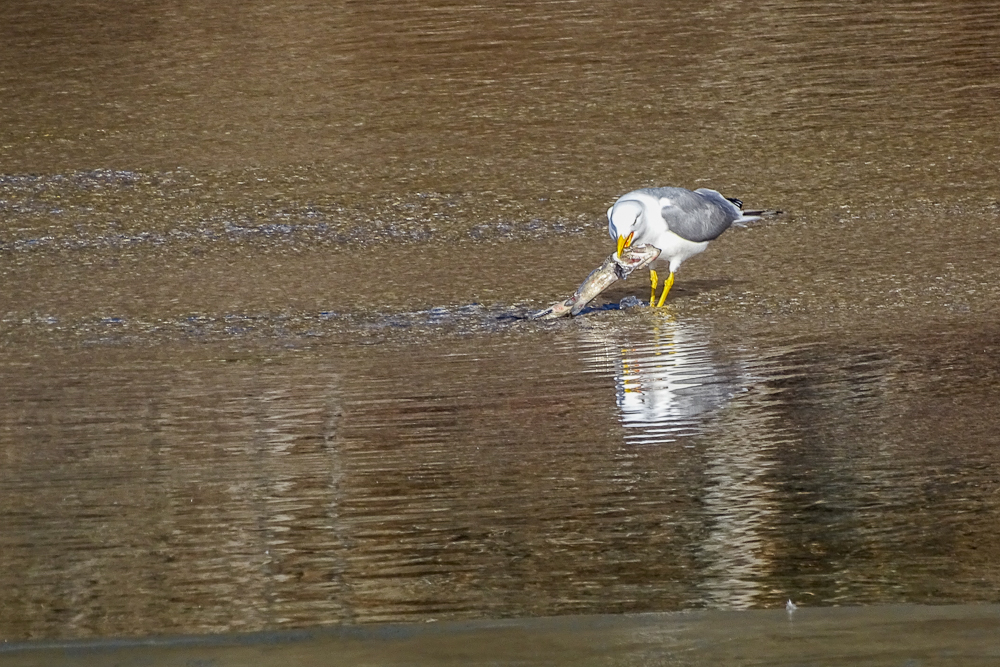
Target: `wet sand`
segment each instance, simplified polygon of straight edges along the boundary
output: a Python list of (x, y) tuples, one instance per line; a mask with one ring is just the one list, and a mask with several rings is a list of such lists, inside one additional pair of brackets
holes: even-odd
[[(500, 619), (535, 633), (585, 638), (582, 622), (640, 632), (647, 620), (604, 615), (705, 610), (779, 609), (790, 597), (837, 628), (905, 617), (949, 618), (940, 646), (987, 621), (1000, 589), (998, 400), (1000, 392), (1000, 186), (995, 116), (997, 20), (989, 3), (896, 3), (855, 11), (819, 1), (736, 10), (725, 3), (683, 3), (670, 17), (643, 3), (614, 8), (585, 3), (514, 3), (496, 7), (249, 3), (236, 16), (218, 8), (47, 3), (0, 8), (0, 554), (0, 638), (9, 642), (269, 632), (334, 625), (363, 638), (359, 651), (383, 651), (375, 624), (439, 621), (445, 642), (482, 656), (496, 639), (464, 631)], [(524, 316), (569, 294), (612, 249), (603, 213), (618, 195), (637, 186), (711, 187), (784, 215), (726, 233), (683, 267), (665, 309), (619, 308), (622, 298), (649, 295), (643, 274), (615, 285), (580, 318), (535, 323)], [(816, 664), (836, 664), (846, 637), (817, 630)], [(919, 620), (899, 622), (900, 643), (930, 661)], [(709, 651), (717, 616), (695, 616), (690, 642)], [(321, 639), (289, 639), (291, 652), (339, 637), (316, 629)], [(771, 622), (764, 610), (734, 625)], [(783, 665), (774, 644), (759, 649)]]

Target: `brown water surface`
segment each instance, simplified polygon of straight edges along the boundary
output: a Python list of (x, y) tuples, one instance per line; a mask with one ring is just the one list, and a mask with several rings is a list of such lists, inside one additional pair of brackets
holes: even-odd
[[(651, 2), (359, 3), (3, 3), (0, 12), (0, 638), (10, 640), (251, 631), (334, 624), (766, 607), (997, 602), (1000, 588), (1000, 325), (1000, 131), (994, 110), (1000, 81), (1000, 14), (986, 1), (856, 4), (812, 0), (747, 3), (677, 1), (667, 7)], [(684, 266), (665, 309), (618, 307), (622, 298), (648, 295), (643, 275), (616, 285), (574, 321), (534, 322), (524, 316), (567, 294), (611, 251), (603, 211), (625, 190), (665, 184), (713, 188), (784, 215), (724, 235)]]

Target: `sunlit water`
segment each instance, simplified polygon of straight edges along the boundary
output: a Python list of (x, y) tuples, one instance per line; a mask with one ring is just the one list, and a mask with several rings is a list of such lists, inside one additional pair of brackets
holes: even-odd
[[(0, 640), (267, 630), (316, 625), (773, 607), (996, 602), (1000, 583), (1000, 427), (993, 407), (1000, 398), (1000, 191), (996, 102), (1000, 20), (989, 2), (896, 2), (861, 8), (816, 2), (628, 4), (514, 2), (495, 7), (438, 3), (243, 3), (238, 11), (214, 6), (7, 3), (0, 21)], [(666, 310), (617, 307), (623, 298), (649, 292), (643, 275), (615, 285), (579, 319), (540, 323), (525, 316), (568, 293), (611, 251), (602, 214), (618, 195), (636, 186), (709, 186), (784, 215), (723, 236), (682, 268)]]

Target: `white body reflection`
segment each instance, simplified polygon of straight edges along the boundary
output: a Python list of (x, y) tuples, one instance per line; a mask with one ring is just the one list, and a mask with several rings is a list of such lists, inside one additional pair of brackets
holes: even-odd
[(585, 333), (590, 350), (585, 361), (614, 374), (619, 421), (625, 428), (626, 451), (638, 445), (681, 443), (697, 460), (702, 482), (699, 496), (706, 531), (695, 548), (701, 565), (698, 582), (708, 606), (723, 608), (747, 608), (755, 605), (767, 592), (764, 582), (773, 566), (765, 536), (777, 513), (768, 476), (774, 460), (773, 447), (779, 441), (766, 395), (747, 389), (755, 384), (744, 361), (722, 361), (711, 347), (707, 332), (698, 327), (680, 324), (668, 315), (656, 314), (650, 331), (592, 330)]
[(668, 442), (696, 433), (705, 418), (728, 402), (741, 388), (738, 370), (728, 367), (722, 367), (713, 360), (706, 333), (698, 328), (679, 325), (670, 318), (666, 317), (655, 323), (649, 335), (637, 342), (617, 331), (590, 330), (585, 334), (594, 349), (587, 362), (607, 368), (615, 374), (616, 398), (622, 425), (635, 430), (626, 435), (626, 440), (632, 442)]

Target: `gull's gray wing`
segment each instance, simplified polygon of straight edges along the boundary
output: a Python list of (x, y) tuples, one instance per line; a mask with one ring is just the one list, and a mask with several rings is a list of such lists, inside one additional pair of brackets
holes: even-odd
[(670, 231), (687, 240), (694, 242), (710, 241), (718, 237), (742, 216), (740, 208), (716, 191), (702, 188), (692, 192), (681, 188), (650, 188), (649, 193), (660, 198), (662, 205), (661, 214)]

